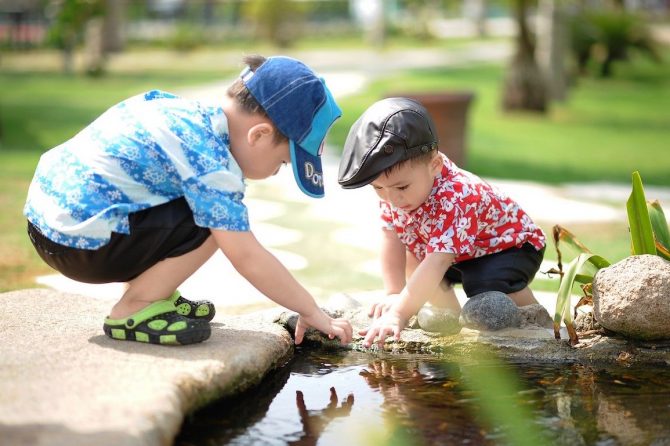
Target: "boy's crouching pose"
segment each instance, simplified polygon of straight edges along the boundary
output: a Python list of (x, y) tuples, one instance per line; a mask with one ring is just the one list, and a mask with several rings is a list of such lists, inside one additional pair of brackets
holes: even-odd
[[(42, 260), (66, 276), (87, 283), (127, 282), (127, 289), (104, 321), (104, 331), (110, 338), (162, 344), (189, 344), (203, 341), (211, 335), (209, 322), (215, 315), (211, 302), (186, 300), (175, 290), (220, 248), (239, 273), (270, 299), (301, 314), (295, 332), (296, 343), (301, 343), (306, 327), (311, 326), (348, 344), (352, 335), (349, 321), (329, 318), (282, 264), (257, 241), (249, 227), (247, 210), (244, 204), (245, 179), (264, 179), (277, 173), (282, 165), (291, 163), (297, 183), (306, 194), (316, 197), (323, 196), (320, 154), (327, 131), (341, 113), (325, 83), (302, 63), (292, 58), (251, 56), (245, 59), (247, 67), (215, 108), (159, 91), (152, 91), (130, 98), (113, 107), (71, 139), (41, 156), (25, 205), (29, 236)], [(225, 283), (211, 286), (225, 290)], [(233, 300), (236, 291), (227, 290)]]
[(460, 306), (452, 287), (452, 283), (461, 283), (468, 297), (488, 291), (499, 291), (507, 294), (520, 306), (537, 303), (528, 285), (541, 265), (545, 243), (545, 235), (515, 202), (473, 174), (458, 167), (439, 151), (436, 128), (425, 108), (417, 102), (406, 98), (389, 98), (373, 104), (353, 125), (346, 141), (339, 171), (339, 183), (345, 188), (356, 188), (371, 184), (380, 199), (381, 215), (384, 225), (381, 256), (383, 281), (389, 300), (373, 305), (369, 314), (376, 316), (371, 326), (360, 334), (365, 335), (364, 345), (369, 346), (377, 339), (381, 346), (387, 336), (398, 337), (410, 318), (428, 301), (437, 306), (460, 312)]

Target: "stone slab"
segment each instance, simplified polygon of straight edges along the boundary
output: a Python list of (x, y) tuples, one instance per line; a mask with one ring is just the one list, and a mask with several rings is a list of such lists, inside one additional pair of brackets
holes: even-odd
[(0, 443), (16, 445), (170, 445), (179, 431), (184, 415), (213, 400), (255, 385), (266, 373), (282, 363), (292, 351), (292, 341), (286, 330), (272, 322), (274, 315), (267, 313), (214, 319), (212, 335), (206, 342), (190, 346), (168, 347), (110, 340), (102, 332), (103, 319), (114, 302), (42, 289), (33, 289), (0, 294), (0, 439)]

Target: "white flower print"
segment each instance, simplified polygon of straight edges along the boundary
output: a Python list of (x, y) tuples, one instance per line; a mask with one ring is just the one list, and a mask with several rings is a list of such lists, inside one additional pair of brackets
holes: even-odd
[(211, 214), (214, 218), (218, 220), (222, 220), (227, 218), (229, 214), (227, 208), (218, 203), (214, 205), (213, 205), (211, 209)]
[[(423, 258), (426, 249), (448, 252), (457, 252), (456, 262), (494, 253), (529, 241), (539, 250), (544, 244), (544, 235), (527, 214), (514, 202), (482, 180), (477, 176), (461, 170), (445, 157), (442, 172), (438, 177), (427, 201), (409, 217), (406, 213), (392, 208), (390, 212), (383, 211), (385, 220), (391, 224), (405, 246), (419, 258)], [(430, 220), (424, 219), (426, 214), (431, 216)], [(459, 214), (454, 219), (454, 212)]]
[(165, 172), (161, 171), (157, 169), (149, 169), (144, 172), (143, 177), (144, 180), (152, 184), (159, 184), (165, 180), (166, 178)]

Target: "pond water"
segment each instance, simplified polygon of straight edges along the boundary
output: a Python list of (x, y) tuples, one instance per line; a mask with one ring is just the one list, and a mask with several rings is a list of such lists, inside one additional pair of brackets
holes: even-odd
[(354, 445), (537, 444), (539, 434), (542, 444), (577, 445), (670, 445), (670, 368), (603, 368), (574, 364), (512, 364), (493, 361), (477, 367), (481, 373), (473, 373), (473, 365), (449, 363), (433, 355), (394, 355), (365, 352), (329, 352), (299, 349), (289, 363), (266, 378), (258, 386), (238, 396), (219, 401), (191, 415), (184, 424), (174, 445)]

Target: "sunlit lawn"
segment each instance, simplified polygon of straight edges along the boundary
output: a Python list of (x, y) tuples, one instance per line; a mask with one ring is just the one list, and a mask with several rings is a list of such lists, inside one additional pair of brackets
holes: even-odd
[[(670, 100), (670, 68), (638, 61), (634, 66), (620, 68), (619, 77), (612, 80), (581, 79), (565, 104), (554, 105), (547, 117), (528, 114), (504, 115), (498, 107), (503, 68), (488, 66), (397, 73), (373, 82), (363, 93), (338, 100), (345, 113), (330, 132), (329, 143), (335, 147), (341, 147), (351, 124), (370, 103), (392, 92), (471, 89), (477, 95), (470, 112), (467, 168), (484, 177), (512, 178), (551, 183), (597, 181), (628, 183), (632, 170), (639, 170), (646, 184), (670, 186), (670, 114), (666, 111)], [(182, 70), (178, 73), (125, 74), (96, 79), (29, 72), (0, 73), (0, 115), (2, 119), (2, 145), (0, 149), (0, 203), (5, 211), (0, 216), (0, 291), (34, 286), (33, 276), (50, 271), (35, 255), (27, 240), (22, 209), (28, 184), (40, 153), (73, 135), (106, 108), (126, 97), (153, 88), (173, 91), (183, 87), (218, 80), (233, 73), (198, 70), (191, 75)], [(360, 262), (362, 253), (322, 250), (333, 255), (311, 256), (323, 238), (307, 236), (307, 242), (289, 247), (310, 260), (310, 268), (298, 274), (309, 284), (347, 291), (374, 286), (373, 279), (365, 274), (331, 274), (346, 268), (347, 262), (342, 259), (348, 254), (355, 257), (349, 264)], [(616, 261), (629, 253), (626, 223), (608, 225), (582, 225), (570, 228), (594, 251)], [(299, 229), (317, 226), (281, 222)], [(547, 256), (553, 259), (553, 249), (550, 245)]]
[(631, 170), (640, 170), (645, 184), (670, 185), (670, 114), (667, 110), (670, 103), (670, 64), (656, 66), (640, 59), (634, 66), (619, 66), (620, 77), (609, 80), (580, 79), (564, 104), (554, 104), (546, 117), (529, 114), (504, 114), (499, 107), (503, 72), (501, 67), (489, 66), (409, 72), (374, 83), (365, 93), (341, 101), (347, 112), (331, 131), (331, 141), (340, 146), (345, 139), (350, 125), (370, 103), (393, 92), (424, 91), (474, 91), (476, 98), (472, 105), (468, 131), (468, 169), (485, 177), (524, 179), (552, 183), (595, 181), (629, 182)]

